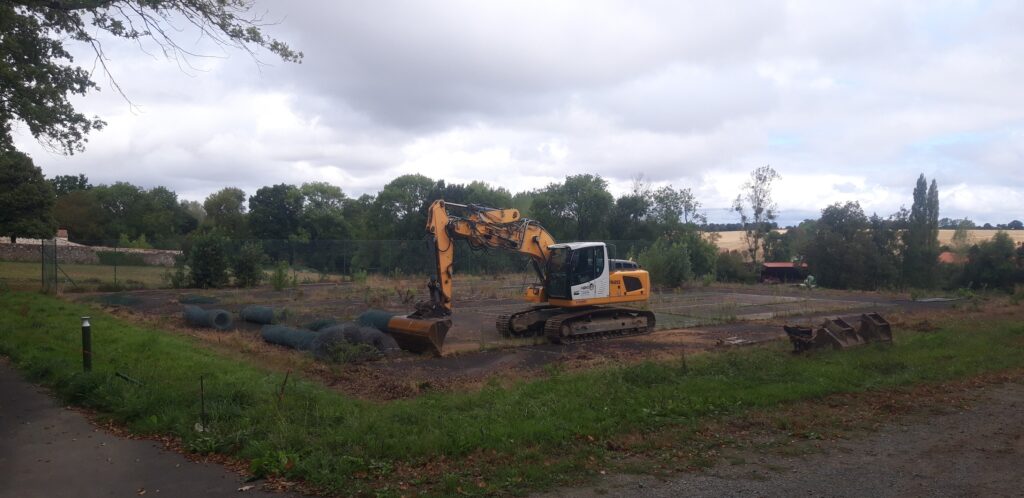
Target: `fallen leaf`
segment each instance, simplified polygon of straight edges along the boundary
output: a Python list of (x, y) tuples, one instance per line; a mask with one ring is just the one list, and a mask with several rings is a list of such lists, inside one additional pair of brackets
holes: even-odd
[(253, 485), (245, 485), (247, 486), (243, 486), (237, 489), (238, 492), (246, 492), (256, 487)]

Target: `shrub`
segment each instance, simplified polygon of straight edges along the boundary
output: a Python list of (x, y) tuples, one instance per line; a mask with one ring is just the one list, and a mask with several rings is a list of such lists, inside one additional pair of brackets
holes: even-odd
[(151, 249), (152, 247), (148, 242), (145, 234), (140, 234), (139, 237), (134, 240), (130, 239), (127, 234), (122, 233), (119, 238), (118, 243), (118, 247), (144, 249)]
[(1024, 276), (1019, 274), (1016, 267), (1016, 250), (1013, 242), (1005, 232), (1000, 231), (991, 240), (985, 241), (971, 248), (968, 255), (968, 260), (959, 281), (969, 287), (990, 288), (1000, 289), (1009, 293), (1013, 292), (1016, 281)]
[(290, 280), (288, 274), (289, 269), (287, 263), (283, 261), (279, 261), (275, 267), (270, 278), (270, 283), (276, 291), (280, 291), (287, 287)]
[(168, 287), (177, 289), (181, 288), (185, 288), (189, 286), (189, 276), (185, 268), (185, 257), (178, 256), (175, 261), (175, 265), (173, 270), (167, 269), (162, 276), (162, 279)]
[(716, 268), (716, 274), (719, 281), (724, 282), (740, 282), (747, 283), (756, 281), (757, 276), (751, 265), (746, 262), (743, 256), (739, 252), (734, 250), (719, 255)]
[(242, 245), (232, 262), (232, 270), (236, 284), (240, 287), (254, 287), (260, 284), (265, 277), (263, 267), (266, 257), (261, 244), (257, 242), (248, 242)]
[(693, 278), (693, 273), (691, 268), (690, 253), (686, 244), (679, 242), (673, 242), (660, 237), (651, 247), (641, 252), (638, 258), (641, 265), (649, 271), (652, 280), (655, 284), (673, 287), (678, 286)]
[(227, 239), (215, 231), (194, 236), (188, 258), (190, 273), (190, 282), (192, 286), (200, 288), (217, 287), (222, 287), (228, 284), (228, 260)]
[(366, 270), (361, 269), (352, 273), (351, 280), (356, 283), (366, 283), (368, 276), (368, 274)]

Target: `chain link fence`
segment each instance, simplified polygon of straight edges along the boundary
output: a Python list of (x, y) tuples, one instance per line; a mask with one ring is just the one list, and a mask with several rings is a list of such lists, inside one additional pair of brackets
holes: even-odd
[[(82, 245), (51, 238), (15, 251), (10, 249), (0, 254), (0, 264), (6, 285), (13, 288), (41, 290), (48, 293), (155, 289), (174, 287), (174, 273), (188, 273), (190, 244), (178, 250), (125, 247), (118, 240), (102, 241), (96, 245)], [(225, 268), (230, 275), (232, 263), (245, 245), (257, 245), (265, 256), (261, 264), (269, 277), (280, 265), (286, 268), (290, 278), (300, 283), (337, 281), (374, 275), (390, 277), (423, 276), (433, 273), (435, 253), (426, 240), (309, 240), (221, 240)], [(462, 240), (456, 242), (454, 273), (462, 275), (494, 275), (532, 273), (529, 258), (521, 254), (495, 250), (475, 249)], [(632, 259), (650, 243), (646, 241), (607, 241), (610, 258)]]

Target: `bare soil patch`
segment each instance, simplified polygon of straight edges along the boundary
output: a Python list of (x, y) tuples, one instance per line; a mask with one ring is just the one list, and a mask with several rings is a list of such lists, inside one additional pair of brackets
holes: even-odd
[[(425, 298), (412, 290), (421, 287), (419, 279), (392, 279), (359, 284), (353, 282), (303, 285), (277, 292), (271, 288), (208, 290), (156, 290), (106, 294), (74, 294), (69, 298), (105, 307), (121, 317), (194, 337), (225, 353), (257, 361), (272, 368), (304, 374), (351, 396), (374, 400), (403, 399), (434, 391), (472, 390), (491, 382), (507, 383), (543, 375), (548, 368), (575, 370), (606, 365), (668, 359), (711, 349), (763, 343), (785, 337), (781, 327), (785, 323), (816, 323), (826, 316), (855, 316), (864, 311), (877, 311), (899, 325), (908, 320), (925, 321), (936, 312), (950, 308), (950, 303), (916, 303), (898, 295), (831, 291), (810, 291), (784, 286), (715, 286), (656, 293), (649, 304), (658, 317), (659, 330), (644, 336), (570, 345), (549, 344), (544, 338), (505, 340), (494, 331), (494, 322), (499, 313), (523, 308), (526, 304), (512, 298), (522, 287), (515, 277), (500, 279), (469, 279), (458, 289), (453, 322), (442, 357), (421, 356), (407, 353), (359, 365), (334, 365), (317, 362), (303, 353), (264, 343), (259, 336), (260, 325), (244, 322), (237, 314), (249, 304), (268, 305), (286, 311), (283, 322), (297, 327), (320, 318), (351, 320), (370, 307), (408, 313), (416, 300)], [(235, 317), (234, 329), (227, 332), (189, 328), (181, 319), (182, 300), (198, 297), (216, 301), (199, 306), (229, 310)]]

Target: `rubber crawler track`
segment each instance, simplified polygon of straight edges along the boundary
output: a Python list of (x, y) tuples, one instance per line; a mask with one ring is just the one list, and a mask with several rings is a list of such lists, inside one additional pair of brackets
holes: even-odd
[[(545, 323), (545, 334), (551, 342), (563, 344), (571, 344), (631, 336), (643, 335), (653, 331), (655, 324), (655, 316), (653, 312), (626, 308), (592, 308), (579, 311), (571, 312), (553, 317)], [(623, 314), (634, 317), (643, 316), (647, 318), (647, 326), (643, 328), (632, 328), (562, 336), (563, 325), (569, 325), (574, 321), (596, 318), (612, 317)]]

